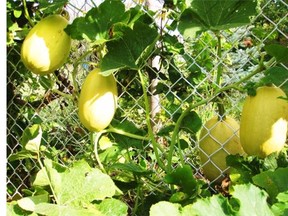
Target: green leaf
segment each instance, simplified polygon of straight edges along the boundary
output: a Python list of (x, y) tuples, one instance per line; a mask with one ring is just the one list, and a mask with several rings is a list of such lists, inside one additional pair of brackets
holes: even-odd
[(250, 17), (256, 14), (257, 0), (219, 0), (191, 0), (191, 4), (181, 15), (179, 24), (178, 28), (181, 33), (186, 37), (194, 37), (197, 32), (200, 31), (211, 30), (215, 31), (238, 27), (249, 24), (250, 22)]
[(190, 195), (190, 196), (197, 191), (198, 187), (197, 182), (193, 175), (193, 171), (191, 167), (189, 165), (185, 165), (182, 167), (177, 167), (172, 173), (168, 174), (164, 177), (164, 181), (169, 184), (174, 184), (180, 186), (180, 187), (182, 190), (184, 192)]
[(104, 214), (102, 215), (113, 216), (125, 216), (127, 215), (128, 207), (126, 204), (121, 201), (117, 199), (109, 198), (108, 198), (104, 200), (98, 205), (97, 204), (97, 209), (98, 209)]
[(74, 163), (72, 167), (67, 169), (64, 173), (61, 173), (61, 182), (59, 185), (59, 190), (57, 190), (57, 195), (59, 203), (60, 204), (75, 206), (80, 206), (85, 203), (89, 203), (95, 200), (102, 200), (108, 197), (112, 197), (118, 189), (112, 180), (108, 175), (103, 173), (98, 169), (90, 167), (86, 161), (82, 160)]
[(287, 62), (288, 64), (288, 48), (282, 45), (278, 44), (269, 44), (271, 45), (266, 45), (264, 48), (267, 52), (270, 55), (276, 58), (277, 62), (286, 64)]
[(278, 194), (276, 198), (277, 199), (277, 203), (273, 204), (271, 208), (271, 209), (273, 212), (275, 216), (288, 216), (288, 191), (284, 191), (286, 192), (280, 193)]
[(51, 82), (51, 78), (47, 76), (39, 76), (39, 82), (42, 87), (46, 90), (49, 90), (53, 88), (53, 82)]
[(170, 202), (175, 203), (179, 203), (188, 199), (189, 197), (186, 193), (179, 191), (181, 192), (177, 192), (173, 194), (172, 195), (169, 200)]
[(68, 2), (68, 0), (62, 0), (52, 1), (42, 0), (38, 0), (39, 4), (39, 7), (41, 11), (45, 12), (45, 14), (55, 13), (55, 11), (59, 11), (58, 10), (63, 8)]
[(35, 209), (35, 205), (39, 204), (40, 203), (47, 203), (49, 200), (49, 195), (48, 193), (46, 194), (37, 195), (35, 196), (25, 197), (17, 201), (18, 205), (23, 209), (29, 211), (34, 211)]
[(113, 142), (110, 140), (108, 136), (102, 136), (99, 141), (99, 147), (102, 151), (103, 150), (107, 149), (113, 146)]
[(243, 185), (235, 185), (233, 188), (232, 196), (240, 201), (239, 215), (248, 215), (263, 216), (263, 215), (267, 216), (274, 215), (271, 211), (268, 206), (267, 199), (267, 193), (263, 190), (257, 187), (252, 184), (247, 184)]
[(98, 7), (94, 7), (88, 11), (85, 17), (79, 17), (75, 19), (72, 24), (68, 25), (65, 31), (74, 39), (80, 40), (85, 39), (94, 43), (95, 44), (101, 44), (111, 39), (109, 32), (114, 24), (120, 22), (128, 23), (129, 18), (129, 14), (125, 12), (125, 5), (119, 0), (108, 0), (101, 3)]
[(246, 157), (238, 155), (228, 155), (226, 158), (226, 162), (229, 167), (230, 165), (230, 178), (233, 183), (239, 183), (237, 184), (243, 183), (247, 183), (252, 182), (252, 177), (257, 174), (260, 173), (260, 168), (261, 164), (258, 158), (254, 156), (250, 156)]
[(264, 72), (265, 77), (262, 78), (260, 82), (264, 85), (267, 84), (271, 84), (271, 83), (277, 86), (280, 86), (281, 84), (281, 88), (288, 96), (288, 82), (285, 82), (283, 83), (284, 80), (288, 79), (288, 71), (286, 68), (282, 67), (279, 67), (278, 66), (270, 68)]
[(192, 206), (191, 204), (184, 207), (182, 212), (182, 216), (204, 216), (211, 215), (211, 212), (213, 212), (213, 216), (215, 216), (236, 215), (235, 212), (236, 212), (230, 204), (227, 199), (221, 195), (215, 195), (213, 196), (208, 198), (202, 199), (198, 199)]
[(40, 203), (35, 206), (35, 211), (36, 213), (41, 215), (58, 216), (62, 215), (76, 216), (80, 215), (83, 216), (106, 216), (101, 213), (101, 212), (91, 205), (85, 207), (78, 207), (66, 205), (61, 205), (46, 203)]
[(15, 18), (19, 18), (21, 16), (22, 12), (22, 10), (15, 10), (14, 9), (13, 14), (15, 17)]
[(25, 129), (23, 132), (21, 139), (21, 143), (25, 149), (25, 150), (37, 153), (39, 152), (39, 148), (41, 143), (42, 135), (42, 130), (40, 126), (41, 125), (35, 124), (30, 127)]
[(11, 202), (7, 202), (6, 205), (6, 216), (24, 216), (22, 215), (29, 216), (27, 215), (32, 216), (37, 216), (37, 214), (36, 213), (32, 213), (24, 210), (21, 208), (20, 207), (17, 203), (17, 201), (13, 201)]
[(49, 185), (49, 181), (50, 183), (48, 176), (47, 177), (47, 172), (44, 166), (42, 169), (40, 169), (36, 175), (35, 179), (33, 183), (34, 186), (45, 186)]
[(254, 184), (255, 184), (265, 189), (268, 193), (270, 198), (271, 198), (272, 202), (275, 202), (276, 196), (281, 192), (287, 191), (288, 189), (287, 179), (288, 175), (288, 167), (284, 168), (278, 168), (277, 170), (273, 171), (266, 171), (259, 174), (253, 177), (252, 177)]
[(267, 194), (262, 190), (252, 184), (248, 183), (250, 184), (234, 185), (232, 193), (231, 191), (232, 198), (229, 199), (222, 196), (221, 194), (210, 197), (203, 199), (198, 199), (195, 203), (188, 205), (184, 207), (182, 212), (182, 216), (191, 216), (195, 215), (200, 216), (204, 216), (211, 215), (212, 211), (214, 216), (237, 215), (243, 215), (268, 216), (273, 215), (266, 202)]
[(194, 134), (198, 132), (202, 126), (202, 121), (201, 119), (196, 112), (192, 111), (191, 111), (184, 117), (181, 123), (181, 124), (180, 128), (186, 131), (186, 132)]
[(37, 155), (36, 154), (32, 154), (31, 151), (23, 150), (19, 151), (19, 152), (9, 155), (8, 160), (9, 161), (11, 162), (16, 160), (20, 160), (28, 158), (33, 159), (37, 159)]
[(132, 30), (129, 26), (122, 23), (115, 24), (114, 29), (115, 34), (119, 34), (119, 38), (116, 40), (108, 41), (107, 44), (108, 53), (104, 57), (100, 63), (101, 70), (104, 75), (108, 75), (118, 70), (122, 69), (126, 69), (137, 70), (141, 68), (146, 61), (148, 56), (151, 54), (151, 49), (153, 49), (156, 42), (159, 36), (156, 28), (150, 28), (150, 26), (139, 21), (137, 21), (134, 25)]
[(149, 210), (150, 214), (148, 215), (153, 216), (181, 216), (180, 210), (181, 206), (180, 204), (175, 204), (165, 201), (161, 201), (151, 206), (150, 211)]
[(169, 135), (174, 129), (175, 125), (173, 124), (171, 125), (166, 125), (160, 129), (158, 133), (157, 134), (158, 136), (162, 136)]

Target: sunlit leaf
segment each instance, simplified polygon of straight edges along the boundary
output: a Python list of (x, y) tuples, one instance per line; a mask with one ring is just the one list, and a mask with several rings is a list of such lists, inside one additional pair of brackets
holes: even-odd
[(256, 10), (257, 0), (191, 0), (190, 7), (185, 10), (182, 14), (180, 18), (179, 26), (178, 27), (180, 32), (186, 37), (194, 37), (196, 32), (200, 31), (211, 30), (218, 31), (241, 26), (246, 25), (250, 23), (250, 17), (256, 14)]
[(271, 208), (275, 216), (287, 216), (288, 214), (288, 191), (284, 191), (286, 192), (280, 193), (278, 194), (276, 198), (277, 198), (277, 203), (273, 204)]
[(21, 143), (26, 150), (29, 151), (37, 153), (39, 152), (39, 148), (41, 143), (42, 135), (42, 130), (40, 126), (41, 125), (35, 124), (30, 127), (26, 128), (23, 133), (21, 139)]
[(25, 197), (17, 201), (18, 205), (23, 209), (29, 211), (34, 211), (35, 209), (35, 205), (39, 203), (47, 203), (49, 200), (49, 194), (40, 194), (42, 195), (38, 195), (29, 197)]
[(117, 199), (109, 198), (104, 200), (96, 207), (105, 215), (110, 216), (127, 216), (128, 206), (126, 205), (121, 201)]
[(35, 212), (41, 215), (57, 216), (64, 215), (69, 215), (74, 216), (78, 215), (89, 216), (106, 216), (99, 211), (99, 210), (92, 206), (90, 206), (87, 208), (71, 206), (67, 205), (63, 205), (47, 203), (40, 203), (35, 206)]
[(165, 201), (161, 201), (151, 206), (150, 211), (150, 216), (181, 216), (181, 214), (179, 210), (181, 207), (181, 205), (179, 204), (175, 204)]

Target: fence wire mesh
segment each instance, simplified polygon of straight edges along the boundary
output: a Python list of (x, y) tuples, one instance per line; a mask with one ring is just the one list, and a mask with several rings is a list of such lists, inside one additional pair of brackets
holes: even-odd
[[(286, 0), (266, 0), (261, 2), (259, 12), (249, 25), (230, 30), (224, 31), (221, 36), (225, 47), (221, 57), (217, 55), (215, 47), (215, 36), (210, 32), (206, 32), (186, 42), (179, 35), (179, 41), (184, 44), (186, 54), (185, 58), (190, 60), (183, 62), (183, 56), (174, 55), (169, 58), (160, 55), (146, 63), (149, 71), (149, 85), (146, 89), (151, 99), (151, 116), (154, 133), (158, 133), (163, 127), (173, 123), (174, 119), (191, 101), (195, 103), (211, 96), (212, 92), (207, 89), (207, 84), (223, 87), (228, 83), (236, 82), (252, 71), (258, 66), (256, 60), (261, 54), (261, 48), (271, 40), (276, 40), (287, 45), (288, 35), (288, 5)], [(28, 159), (10, 161), (10, 156), (19, 151), (22, 147), (20, 140), (25, 128), (35, 123), (41, 123), (43, 130), (43, 145), (52, 153), (51, 157), (63, 164), (67, 164), (84, 157), (93, 157), (93, 149), (88, 143), (89, 135), (79, 121), (74, 101), (68, 101), (39, 83), (47, 81), (38, 76), (30, 74), (21, 62), (19, 46), (10, 45), (7, 49), (7, 160), (7, 200), (17, 199), (23, 195), (23, 190), (31, 187), (31, 178), (40, 169), (35, 161)], [(146, 129), (144, 99), (142, 94), (137, 94), (141, 88), (141, 82), (139, 77), (128, 73), (124, 74), (116, 74), (119, 93), (119, 116), (122, 121), (128, 120), (140, 128)], [(183, 158), (185, 162), (193, 167), (196, 176), (201, 177), (202, 173), (198, 155), (198, 140), (184, 132), (179, 135), (183, 142), (189, 144), (184, 153)], [(68, 82), (66, 86), (56, 83), (54, 87), (64, 92), (69, 92), (73, 64), (73, 60), (85, 53), (87, 48), (84, 42), (74, 42), (69, 62), (65, 66), (58, 77)], [(164, 13), (168, 14), (170, 10), (162, 8), (164, 2), (160, 1), (156, 4), (151, 1), (125, 1), (127, 8), (137, 4), (142, 4), (143, 10), (147, 12), (147, 5), (152, 4), (150, 9), (158, 11), (153, 18), (160, 31), (168, 31), (164, 26), (171, 21), (165, 19)], [(235, 90), (223, 94), (226, 106), (225, 115), (232, 116), (239, 121), (243, 101), (246, 94)], [(99, 6), (99, 2), (70, 0), (66, 7), (70, 17), (70, 21), (92, 8), (95, 4)], [(213, 104), (208, 102), (194, 109), (202, 118), (203, 122), (218, 114)], [(146, 154), (134, 155), (135, 164), (142, 161), (148, 162), (147, 157), (151, 157), (151, 143), (143, 147)], [(88, 65), (82, 65), (79, 69), (77, 80), (80, 86), (90, 69)], [(217, 83), (213, 74), (220, 64), (223, 69), (223, 80), (221, 84)], [(200, 81), (194, 81), (189, 75), (189, 68), (196, 68), (203, 77)], [(173, 82), (165, 80), (161, 74), (167, 75), (167, 67), (173, 68), (174, 72)], [(166, 148), (169, 141), (159, 137), (158, 143)], [(158, 167), (154, 159), (148, 166), (152, 168)], [(159, 61), (164, 57), (166, 65), (159, 67)], [(86, 56), (91, 61), (96, 60), (97, 56)], [(157, 187), (167, 187), (164, 183), (160, 182)], [(157, 93), (159, 86), (166, 91)], [(175, 160), (173, 164), (176, 168), (179, 159)], [(256, 76), (252, 78), (256, 80), (262, 77)], [(166, 154), (169, 148), (167, 148), (162, 154)], [(179, 94), (178, 88), (182, 90), (182, 94)], [(288, 82), (284, 79), (282, 85)], [(150, 191), (152, 195), (154, 186)], [(281, 65), (287, 69), (287, 65)]]

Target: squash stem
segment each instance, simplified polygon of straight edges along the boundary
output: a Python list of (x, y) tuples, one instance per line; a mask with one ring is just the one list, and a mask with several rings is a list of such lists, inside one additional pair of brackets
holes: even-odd
[[(221, 80), (223, 72), (222, 59), (222, 50), (221, 35), (219, 32), (215, 32), (217, 39), (218, 42), (217, 47), (217, 58), (218, 62), (217, 71), (217, 76), (216, 80), (217, 88), (221, 88)], [(220, 121), (225, 120), (225, 110), (224, 105), (221, 98), (222, 94), (219, 94), (219, 101), (216, 102), (218, 110), (218, 120)]]
[(225, 110), (224, 106), (222, 102), (217, 102), (218, 112), (218, 121), (224, 121), (226, 119)]
[(103, 134), (102, 130), (101, 132), (97, 132), (95, 136), (95, 133), (94, 132), (90, 132), (90, 141), (93, 146), (94, 144), (94, 151), (96, 160), (100, 168), (103, 173), (106, 173), (106, 171), (103, 166), (99, 157), (98, 150), (98, 146), (99, 140), (102, 134)]
[(126, 136), (132, 138), (140, 140), (148, 141), (151, 140), (147, 137), (139, 135), (134, 134), (124, 131), (120, 129), (117, 129), (113, 127), (110, 125), (108, 129), (107, 131), (106, 129), (106, 132), (110, 132)]
[(217, 46), (217, 61), (218, 59), (217, 74), (216, 81), (217, 87), (220, 87), (221, 85), (221, 80), (223, 71), (222, 62), (222, 49), (221, 36), (219, 32), (215, 32), (217, 39), (218, 43)]
[(24, 13), (25, 17), (28, 21), (31, 26), (32, 26), (33, 28), (34, 24), (30, 17), (27, 7), (26, 0), (22, 0), (22, 3), (24, 7)]
[(151, 123), (150, 118), (150, 112), (149, 101), (147, 93), (147, 91), (145, 83), (141, 70), (138, 70), (138, 72), (140, 79), (142, 87), (145, 104), (146, 116), (146, 122), (147, 124), (149, 137), (151, 141), (155, 154), (156, 159), (159, 166), (165, 171), (166, 169), (164, 165), (160, 159), (159, 153), (158, 150), (159, 145), (157, 143), (156, 139), (155, 139)]
[(51, 181), (51, 177), (48, 173), (48, 171), (46, 167), (47, 166), (44, 166), (40, 158), (38, 153), (38, 159), (37, 159), (41, 169), (44, 170), (45, 170), (46, 177), (48, 178), (49, 186), (50, 188), (56, 203), (59, 204), (60, 204), (57, 195), (56, 197), (56, 193), (53, 186), (52, 185)]

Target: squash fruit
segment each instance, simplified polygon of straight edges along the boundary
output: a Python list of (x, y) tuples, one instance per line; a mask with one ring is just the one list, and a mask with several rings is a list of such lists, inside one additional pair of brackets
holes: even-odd
[(240, 155), (244, 154), (240, 141), (238, 134), (239, 129), (239, 125), (237, 121), (227, 115), (224, 119), (218, 121), (218, 117), (214, 117), (207, 121), (202, 129), (200, 133), (199, 142), (199, 151), (200, 161), (202, 165), (203, 172), (205, 176), (208, 180), (217, 182), (217, 183), (221, 182), (221, 177), (222, 173), (228, 173), (229, 168), (226, 164), (226, 156), (230, 154), (240, 154)]
[(279, 96), (286, 97), (285, 93), (279, 88), (274, 86), (263, 86), (256, 89), (256, 96), (247, 96), (245, 99), (242, 111), (242, 114), (240, 122), (240, 140), (244, 150), (248, 155), (254, 155), (263, 158), (270, 154), (274, 152), (280, 152), (284, 147), (287, 134), (288, 106), (288, 101), (278, 98)]
[(70, 52), (71, 46), (71, 39), (64, 30), (68, 24), (68, 20), (63, 17), (59, 15), (51, 15), (46, 17), (40, 21), (30, 30), (23, 43), (21, 49), (21, 57), (22, 61), (27, 68), (36, 74), (44, 75), (53, 72), (64, 64)]
[(96, 68), (89, 73), (85, 79), (80, 93), (78, 104), (78, 111), (80, 122), (90, 131), (100, 131), (104, 129), (109, 125), (113, 118), (117, 107), (117, 86), (116, 81), (113, 75), (105, 76), (101, 75), (100, 69)]

